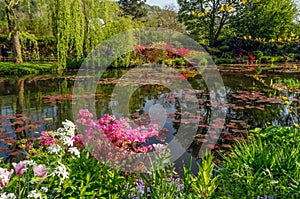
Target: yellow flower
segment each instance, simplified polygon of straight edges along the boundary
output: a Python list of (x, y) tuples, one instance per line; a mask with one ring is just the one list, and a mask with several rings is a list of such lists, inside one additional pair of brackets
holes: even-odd
[(275, 39), (271, 39), (268, 41), (274, 43), (275, 41)]
[(225, 9), (228, 13), (230, 11), (232, 7), (230, 7), (232, 6), (227, 4), (225, 5), (226, 7)]
[(247, 2), (247, 0), (242, 0), (242, 4), (245, 5)]
[(247, 40), (247, 36), (243, 36), (244, 40)]
[(296, 36), (292, 31), (290, 35), (291, 37), (295, 37)]
[(191, 14), (194, 15), (196, 14), (195, 11), (192, 11)]
[(224, 6), (223, 4), (220, 9), (220, 12), (224, 12), (225, 11)]

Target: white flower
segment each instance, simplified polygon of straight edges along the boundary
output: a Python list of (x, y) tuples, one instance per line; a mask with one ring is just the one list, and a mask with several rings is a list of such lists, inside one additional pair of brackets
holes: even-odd
[(62, 149), (59, 145), (55, 144), (52, 145), (47, 148), (50, 154), (54, 154), (52, 153), (58, 154)]
[(0, 195), (0, 199), (16, 199), (17, 198), (15, 194), (11, 193), (7, 193), (5, 192)]
[(59, 128), (58, 130), (53, 132), (52, 135), (53, 138), (60, 136)]
[(37, 166), (36, 162), (32, 160), (25, 160), (26, 167), (27, 166)]
[(65, 146), (73, 147), (71, 146), (73, 146), (73, 142), (74, 142), (72, 138), (68, 136), (62, 136), (60, 140), (62, 141)]
[(52, 176), (58, 176), (60, 179), (60, 185), (62, 184), (63, 180), (66, 180), (64, 179), (69, 178), (69, 173), (66, 168), (65, 165), (59, 162), (58, 161), (59, 166), (57, 166), (54, 170), (52, 174), (49, 175)]
[(75, 128), (75, 124), (71, 121), (67, 120), (64, 122), (61, 123), (65, 126), (64, 127), (66, 135), (70, 136), (74, 136)]
[(41, 187), (41, 190), (45, 193), (49, 192), (48, 191), (48, 188), (46, 187)]
[(73, 154), (79, 158), (80, 156), (80, 151), (76, 148), (78, 147), (72, 147), (68, 149), (68, 153), (69, 151), (72, 155)]
[(165, 152), (167, 147), (167, 145), (161, 144), (152, 144), (153, 147), (155, 151), (155, 153), (157, 156), (162, 157), (162, 156)]
[(30, 191), (27, 197), (28, 198), (37, 198), (37, 199), (42, 197), (41, 193), (40, 193), (35, 190), (31, 190), (33, 191)]

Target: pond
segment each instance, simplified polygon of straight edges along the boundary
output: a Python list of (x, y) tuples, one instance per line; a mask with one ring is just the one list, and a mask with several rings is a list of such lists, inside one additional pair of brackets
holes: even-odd
[[(258, 127), (264, 127), (268, 125), (290, 125), (294, 122), (299, 123), (299, 96), (297, 92), (278, 91), (268, 84), (275, 79), (291, 78), (299, 80), (300, 75), (272, 74), (264, 76), (264, 81), (259, 81), (253, 76), (253, 72), (246, 67), (242, 70), (229, 70), (224, 67), (219, 69), (226, 90), (222, 90), (217, 94), (227, 99), (223, 106), (225, 113), (225, 117), (217, 117), (213, 112), (214, 102), (201, 75), (192, 71), (181, 70), (182, 76), (173, 78), (176, 83), (181, 78), (187, 81), (191, 87), (187, 89), (177, 89), (175, 93), (166, 86), (153, 82), (141, 83), (142, 79), (146, 79), (146, 72), (136, 71), (132, 74), (130, 80), (139, 82), (129, 94), (125, 88), (130, 82), (124, 76), (129, 73), (130, 69), (108, 69), (97, 84), (96, 92), (92, 93), (87, 91), (82, 95), (73, 92), (75, 78), (86, 81), (89, 77), (78, 77), (76, 72), (70, 72), (60, 76), (49, 75), (19, 78), (6, 76), (0, 79), (0, 106), (1, 110), (0, 123), (0, 156), (7, 161), (23, 152), (16, 147), (16, 140), (32, 137), (38, 137), (43, 130), (52, 130), (61, 127), (61, 122), (67, 119), (75, 121), (72, 106), (77, 103), (82, 103), (79, 99), (88, 99), (92, 104), (82, 104), (82, 108), (94, 107), (98, 118), (106, 113), (129, 117), (134, 125), (148, 125), (153, 118), (150, 112), (158, 108), (162, 111), (163, 119), (160, 136), (150, 140), (149, 143), (160, 142), (171, 142), (175, 136), (185, 148), (186, 152), (177, 160), (178, 164), (192, 156), (196, 159), (201, 156), (200, 147), (205, 145), (214, 151), (225, 152), (229, 150), (235, 139), (240, 140), (244, 139), (249, 130)], [(211, 143), (210, 139), (217, 139), (217, 143)], [(293, 110), (291, 115), (291, 106)]]

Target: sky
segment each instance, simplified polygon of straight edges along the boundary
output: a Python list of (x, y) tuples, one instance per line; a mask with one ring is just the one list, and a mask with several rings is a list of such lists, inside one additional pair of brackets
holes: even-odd
[(177, 0), (147, 0), (146, 3), (150, 5), (157, 5), (161, 7), (162, 9), (165, 5), (169, 5), (172, 4), (177, 5)]

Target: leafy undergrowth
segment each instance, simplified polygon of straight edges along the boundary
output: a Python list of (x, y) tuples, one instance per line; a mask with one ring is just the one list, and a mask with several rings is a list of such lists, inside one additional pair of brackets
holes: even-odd
[[(93, 120), (93, 115), (86, 110), (81, 110), (78, 116), (77, 127), (70, 121), (63, 122), (64, 127), (53, 131), (43, 131), (40, 138), (23, 143), (24, 152), (26, 153), (25, 160), (15, 163), (2, 164), (0, 170), (0, 183), (1, 191), (0, 198), (107, 198), (132, 198), (136, 199), (161, 198), (171, 199), (184, 198), (299, 198), (300, 192), (300, 182), (299, 127), (296, 125), (292, 127), (270, 127), (264, 130), (260, 129), (253, 130), (253, 135), (248, 142), (237, 142), (232, 151), (231, 155), (225, 156), (222, 164), (217, 167), (213, 162), (213, 154), (207, 153), (201, 160), (197, 175), (191, 172), (191, 166), (184, 168), (184, 175), (180, 179), (174, 172), (174, 166), (171, 162), (171, 153), (166, 144), (155, 144), (144, 146), (147, 139), (158, 134), (154, 127), (147, 129), (141, 128), (131, 129), (126, 118), (118, 120), (113, 116), (107, 115), (97, 120)], [(145, 160), (149, 157), (151, 167), (147, 167)], [(144, 153), (141, 164), (137, 164)], [(143, 172), (130, 173), (134, 170)], [(113, 146), (118, 147), (116, 151)], [(152, 155), (147, 153), (153, 151)]]
[(0, 62), (0, 75), (19, 75), (36, 74), (47, 73), (52, 72), (56, 70), (56, 64), (52, 62), (40, 62), (38, 63), (28, 62), (20, 64), (15, 64), (11, 62)]
[(224, 158), (224, 161), (220, 170), (216, 173), (220, 178), (218, 191), (214, 193), (219, 198), (299, 198), (300, 194), (300, 151), (299, 138), (300, 134), (298, 126), (291, 127), (271, 126), (264, 130), (260, 129), (253, 130), (254, 135), (249, 142), (238, 143), (230, 156)]

